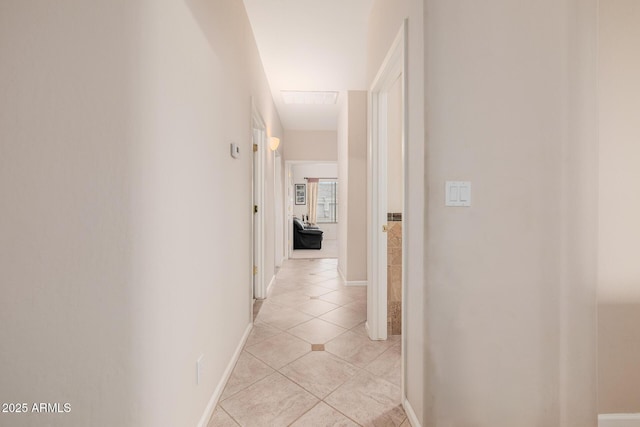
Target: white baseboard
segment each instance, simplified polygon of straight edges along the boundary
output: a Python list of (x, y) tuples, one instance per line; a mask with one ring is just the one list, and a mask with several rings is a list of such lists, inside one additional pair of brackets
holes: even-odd
[(640, 414), (600, 414), (598, 417), (598, 427), (640, 427)]
[(340, 268), (340, 266), (338, 266), (337, 269), (337, 271), (341, 280), (346, 283), (346, 279), (343, 273)]
[[(640, 414), (600, 414), (598, 417), (598, 427), (640, 427)], [(409, 401), (405, 397), (403, 400), (403, 406), (409, 421), (412, 427), (422, 427)]]
[(346, 281), (345, 284), (345, 286), (350, 287), (359, 287), (366, 286), (368, 285), (368, 281)]
[(227, 367), (224, 372), (222, 377), (215, 389), (213, 394), (197, 427), (206, 427), (212, 415), (225, 387), (228, 380), (239, 358), (245, 343), (248, 338), (254, 323), (250, 323), (247, 327), (244, 334), (235, 351)]
[(403, 406), (408, 419), (411, 426), (414, 427), (421, 427), (421, 425), (411, 405), (407, 399), (403, 397)]
[(271, 288), (275, 283), (276, 279), (276, 278), (275, 274), (270, 281), (268, 286), (267, 287), (267, 295), (268, 295)]
[(345, 285), (346, 286), (355, 286), (353, 287), (360, 286), (366, 286), (368, 285), (368, 281), (347, 281), (343, 273), (339, 267), (337, 269), (339, 276)]
[(384, 338), (378, 337), (380, 338), (374, 338), (372, 337), (372, 333), (369, 326), (368, 321), (365, 321), (365, 325), (364, 325), (367, 336), (370, 340), (375, 341), (385, 341), (390, 337), (386, 333)]

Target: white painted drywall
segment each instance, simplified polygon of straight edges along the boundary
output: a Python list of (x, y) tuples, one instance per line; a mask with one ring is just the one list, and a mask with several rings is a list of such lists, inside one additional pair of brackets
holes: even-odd
[(599, 415), (598, 427), (640, 427), (640, 414), (635, 413), (623, 414), (619, 414), (613, 413), (611, 414), (605, 414)]
[(341, 188), (339, 195), (340, 220), (338, 231), (339, 250), (338, 267), (343, 277), (348, 281), (362, 282), (367, 280), (367, 183), (367, 91), (347, 91), (338, 122), (339, 148), (339, 160), (338, 165)]
[(387, 212), (392, 213), (399, 213), (403, 212), (403, 179), (404, 177), (402, 153), (402, 137), (403, 133), (402, 124), (402, 79), (398, 78), (393, 84), (387, 95), (388, 108), (387, 127), (388, 140), (387, 151)]
[(297, 130), (292, 130), (286, 129), (285, 134), (286, 146), (283, 152), (285, 161), (313, 161), (317, 162), (326, 161), (334, 162), (337, 161), (337, 135), (335, 131), (319, 131)]
[[(229, 0), (212, 3), (204, 0), (192, 1), (187, 5), (165, 0), (147, 5), (138, 28), (142, 36), (136, 79), (136, 124), (141, 129), (133, 161), (133, 210), (134, 249), (132, 254), (136, 286), (132, 293), (135, 310), (133, 315), (135, 376), (142, 425), (196, 425), (249, 321), (250, 284), (251, 224), (251, 97), (265, 122), (268, 136), (283, 135), (242, 3)], [(194, 362), (200, 354), (204, 354), (204, 378), (198, 387), (193, 379)], [(227, 154), (231, 140), (242, 147), (240, 159), (234, 160)], [(265, 179), (265, 199), (270, 199), (271, 180)], [(266, 250), (265, 271), (274, 266)], [(272, 162), (266, 161), (265, 176), (271, 176)], [(266, 207), (266, 223), (272, 209)], [(266, 247), (271, 247), (270, 240), (266, 237)]]
[(0, 424), (18, 426), (133, 425), (135, 389), (131, 291), (136, 281), (132, 275), (132, 224), (131, 169), (134, 138), (130, 122), (133, 100), (131, 75), (137, 32), (130, 9), (124, 1), (102, 2), (83, 9), (78, 2), (29, 2), (4, 0), (0, 17), (0, 185), (0, 363), (0, 402), (71, 402), (71, 414), (0, 414)]
[(348, 271), (348, 222), (347, 220), (349, 212), (348, 208), (349, 202), (349, 158), (348, 135), (348, 107), (347, 92), (342, 92), (340, 96), (341, 102), (337, 128), (337, 146), (338, 176), (341, 187), (338, 196), (338, 214), (342, 221), (339, 221), (337, 229), (338, 245), (338, 270), (341, 277), (346, 278)]
[[(426, 33), (427, 211), (426, 224), (427, 254), (425, 266), (426, 384), (423, 426), (474, 425), (593, 427), (597, 424), (596, 399), (596, 355), (597, 163), (596, 73), (597, 1), (533, 0), (515, 3), (509, 0), (467, 1), (432, 0), (426, 3)], [(473, 205), (469, 208), (446, 208), (443, 202), (445, 180), (467, 180), (473, 182)]]
[(640, 107), (640, 25), (640, 3), (632, 0), (601, 0), (599, 26), (600, 31), (599, 44), (600, 132), (599, 171), (600, 175), (599, 196), (599, 312), (598, 316), (599, 332), (598, 360), (599, 366), (599, 413), (640, 413), (640, 371), (637, 366), (640, 355), (640, 267), (637, 248), (640, 236), (640, 193), (637, 189), (640, 182), (640, 124), (637, 117)]
[(349, 197), (348, 232), (347, 239), (349, 243), (348, 250), (348, 268), (346, 279), (350, 281), (367, 281), (367, 223), (366, 219), (367, 193), (367, 91), (348, 91), (348, 114), (349, 168), (348, 191)]
[[(252, 95), (272, 134), (282, 134), (241, 1), (117, 1), (86, 4), (74, 0), (25, 2), (10, 0), (3, 2), (0, 17), (0, 171), (0, 251), (0, 322), (0, 401), (71, 402), (72, 413), (56, 415), (28, 414), (10, 418), (11, 426), (169, 426), (197, 424), (250, 320), (251, 153), (250, 102)], [(233, 160), (228, 153), (231, 141), (241, 145), (241, 159)], [(196, 359), (203, 354), (203, 380), (196, 386)]]

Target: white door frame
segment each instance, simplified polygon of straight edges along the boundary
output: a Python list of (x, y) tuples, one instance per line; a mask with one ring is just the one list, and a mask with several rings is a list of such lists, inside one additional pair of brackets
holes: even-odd
[(286, 215), (284, 215), (285, 241), (286, 250), (285, 253), (286, 258), (289, 259), (292, 257), (293, 245), (293, 219), (294, 194), (293, 185), (292, 166), (296, 163), (291, 161), (285, 161), (285, 209)]
[(252, 231), (252, 263), (251, 267), (253, 280), (253, 294), (256, 299), (265, 299), (267, 291), (264, 281), (264, 202), (264, 184), (266, 128), (265, 123), (261, 115), (257, 109), (252, 98), (252, 144), (257, 144), (257, 151), (252, 150), (253, 170), (252, 200), (251, 209), (254, 210), (254, 205), (258, 207), (257, 212), (253, 212)]
[[(402, 153), (403, 175), (403, 217), (407, 210), (406, 190), (407, 182), (407, 114), (408, 110), (407, 99), (407, 76), (406, 72), (407, 48), (407, 21), (405, 20), (380, 68), (369, 92), (368, 196), (369, 203), (368, 216), (368, 293), (367, 310), (367, 327), (370, 338), (374, 340), (387, 340), (387, 235), (385, 231), (387, 226), (387, 103), (387, 95), (393, 84), (400, 76), (402, 80)], [(406, 227), (402, 226), (402, 273), (402, 351), (403, 357), (402, 365), (403, 391), (404, 389), (404, 369), (406, 310), (405, 298), (406, 292)]]
[(286, 258), (291, 259), (293, 252), (293, 226), (294, 196), (294, 185), (292, 171), (292, 167), (296, 165), (308, 164), (313, 165), (338, 165), (337, 161), (313, 160), (285, 160), (285, 173), (284, 177), (285, 183), (285, 210), (286, 214), (284, 219), (285, 231), (285, 242), (286, 250), (285, 252)]
[[(387, 112), (388, 92), (399, 77), (402, 81), (402, 154), (403, 176), (402, 184), (403, 200), (403, 223), (406, 223), (407, 204), (406, 191), (408, 180), (408, 167), (406, 158), (408, 129), (407, 63), (407, 20), (405, 19), (370, 88), (369, 97), (368, 197), (369, 202), (368, 217), (368, 257), (367, 328), (370, 338), (374, 340), (387, 340), (387, 235), (386, 231), (388, 207), (387, 202)], [(402, 226), (402, 334), (401, 341), (402, 399), (405, 400), (406, 329), (407, 325), (406, 306), (405, 301), (407, 285), (407, 264), (406, 260), (407, 248), (406, 227)]]
[(283, 193), (284, 183), (282, 169), (282, 161), (281, 156), (277, 150), (273, 152), (274, 158), (274, 185), (275, 207), (275, 236), (274, 240), (275, 250), (275, 267), (281, 267), (283, 261), (285, 257), (284, 246), (285, 237), (284, 239), (285, 207), (285, 197), (283, 197)]

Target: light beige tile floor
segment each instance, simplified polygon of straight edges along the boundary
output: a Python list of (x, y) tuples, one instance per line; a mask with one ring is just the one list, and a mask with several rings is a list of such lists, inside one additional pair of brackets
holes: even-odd
[[(297, 427), (352, 426), (410, 426), (401, 404), (400, 375), (400, 337), (391, 337), (386, 341), (372, 341), (368, 339), (364, 325), (366, 317), (366, 287), (346, 287), (338, 277), (336, 259), (287, 260), (280, 270), (266, 300), (254, 308), (254, 327), (210, 421), (207, 427), (247, 426), (264, 427), (293, 426)], [(325, 350), (312, 351), (312, 345)]]
[(337, 240), (333, 239), (323, 239), (322, 244), (322, 249), (319, 250), (315, 249), (301, 249), (293, 250), (292, 258), (297, 259), (329, 258), (337, 258), (338, 254), (338, 247)]

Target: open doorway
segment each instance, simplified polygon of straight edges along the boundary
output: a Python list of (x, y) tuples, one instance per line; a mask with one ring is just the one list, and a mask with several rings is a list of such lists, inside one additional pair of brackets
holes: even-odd
[[(287, 228), (289, 237), (288, 259), (316, 259), (337, 258), (338, 254), (337, 228), (338, 224), (338, 193), (339, 189), (338, 174), (338, 167), (336, 162), (291, 161), (286, 164), (287, 171), (288, 203), (287, 211), (289, 215)], [(300, 223), (306, 228), (310, 228), (309, 233), (303, 237), (296, 235), (296, 224), (300, 228)], [(317, 229), (321, 232), (312, 231)]]
[(405, 339), (403, 332), (406, 316), (403, 309), (406, 290), (405, 272), (406, 268), (406, 240), (403, 225), (406, 208), (405, 196), (407, 184), (406, 162), (406, 76), (405, 69), (406, 47), (406, 21), (400, 30), (371, 87), (369, 102), (369, 126), (370, 142), (368, 163), (369, 169), (369, 210), (368, 219), (369, 231), (368, 276), (367, 327), (370, 339), (385, 340), (391, 335), (402, 335), (402, 378), (404, 391)]
[(266, 287), (263, 278), (262, 272), (264, 268), (264, 211), (263, 207), (264, 193), (264, 177), (263, 173), (265, 158), (265, 150), (266, 132), (263, 119), (254, 107), (252, 118), (252, 166), (253, 179), (252, 182), (252, 210), (253, 214), (252, 227), (252, 264), (251, 268), (252, 272), (252, 289), (253, 301), (266, 298)]

